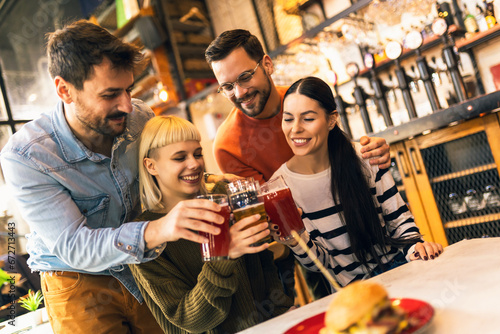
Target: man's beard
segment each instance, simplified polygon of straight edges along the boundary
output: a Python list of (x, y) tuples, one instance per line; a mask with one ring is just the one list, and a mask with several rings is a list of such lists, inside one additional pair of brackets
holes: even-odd
[[(255, 118), (262, 113), (269, 99), (270, 94), (271, 90), (271, 83), (270, 79), (266, 75), (267, 83), (265, 88), (261, 90), (255, 90), (251, 93), (246, 95), (241, 98), (236, 99), (234, 103), (236, 107), (249, 117)], [(260, 94), (260, 98), (257, 105), (256, 105), (250, 110), (243, 108), (241, 101), (245, 100), (249, 95), (254, 95), (254, 97)]]
[[(87, 128), (101, 135), (111, 137), (115, 137), (121, 135), (125, 131), (128, 120), (126, 112), (116, 111), (109, 115), (104, 118), (96, 118), (98, 117), (91, 118), (92, 112), (91, 110), (81, 103), (75, 104), (76, 110), (76, 118)], [(125, 117), (124, 123), (122, 127), (118, 129), (109, 124), (109, 119), (123, 117)]]

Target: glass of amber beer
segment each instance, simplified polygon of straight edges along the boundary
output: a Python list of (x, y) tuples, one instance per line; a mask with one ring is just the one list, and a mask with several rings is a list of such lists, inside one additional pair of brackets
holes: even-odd
[(292, 238), (291, 231), (294, 230), (299, 234), (304, 231), (304, 226), (294, 201), (290, 190), (282, 176), (279, 176), (270, 180), (261, 186), (261, 191), (263, 195), (265, 205), (265, 209), (272, 223), (278, 225), (280, 234), (279, 237), (283, 242)]
[(204, 232), (197, 232), (201, 235), (209, 239), (208, 243), (204, 243), (200, 244), (202, 259), (204, 262), (224, 259), (229, 259), (230, 231), (229, 233), (230, 226), (229, 224), (231, 211), (228, 204), (228, 199), (226, 195), (220, 194), (210, 194), (206, 195), (201, 195), (196, 198), (207, 199), (221, 205), (221, 210), (216, 213), (224, 217), (224, 221), (222, 225), (214, 224), (222, 230), (218, 235), (215, 235)]
[[(262, 196), (261, 196), (259, 183), (252, 178), (247, 178), (249, 179), (237, 180), (226, 185), (230, 205), (236, 222), (246, 217), (256, 214), (260, 214), (260, 219), (249, 227), (257, 225), (263, 222), (267, 222), (267, 217)], [(257, 246), (267, 242), (272, 242), (272, 237), (267, 236), (251, 246)]]

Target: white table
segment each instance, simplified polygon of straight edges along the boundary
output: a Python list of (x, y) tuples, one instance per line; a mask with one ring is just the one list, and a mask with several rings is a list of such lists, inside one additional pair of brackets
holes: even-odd
[(47, 313), (45, 307), (42, 310), (42, 319), (43, 323), (33, 328), (31, 326), (28, 313), (22, 315), (15, 318), (15, 326), (13, 326), (6, 321), (1, 323), (0, 325), (6, 325), (0, 330), (0, 334), (26, 333), (27, 334), (53, 334), (51, 326), (49, 322)]
[[(449, 246), (437, 259), (430, 261), (414, 261), (371, 279), (384, 285), (388, 291), (390, 297), (399, 297), (419, 299), (429, 303), (435, 308), (435, 315), (425, 333), (482, 334), (500, 334), (500, 238), (485, 238), (479, 239), (465, 240)], [(312, 316), (326, 311), (334, 295), (331, 295), (241, 332), (245, 334), (282, 333), (291, 327)]]

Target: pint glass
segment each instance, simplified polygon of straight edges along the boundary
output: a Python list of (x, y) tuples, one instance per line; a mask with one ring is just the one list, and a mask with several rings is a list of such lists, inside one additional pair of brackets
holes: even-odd
[[(252, 178), (247, 178), (249, 179), (237, 180), (226, 185), (230, 205), (236, 222), (246, 217), (256, 214), (260, 214), (260, 219), (249, 227), (257, 225), (263, 222), (267, 222), (267, 216), (264, 205), (263, 199), (260, 193), (260, 188), (259, 183)], [(272, 242), (272, 237), (267, 236), (251, 246), (257, 246), (267, 242)]]
[(265, 205), (265, 209), (272, 223), (277, 225), (279, 228), (280, 234), (280, 238), (283, 242), (292, 238), (291, 231), (294, 230), (299, 234), (304, 231), (304, 226), (294, 201), (290, 190), (281, 175), (270, 180), (261, 186), (261, 190), (263, 195)]
[(224, 259), (228, 259), (229, 257), (230, 234), (229, 229), (230, 213), (231, 211), (228, 204), (228, 199), (226, 195), (220, 194), (210, 194), (206, 195), (201, 195), (196, 198), (207, 199), (221, 205), (221, 211), (216, 213), (224, 217), (224, 222), (220, 225), (216, 224), (222, 231), (217, 235), (203, 232), (199, 232), (199, 234), (209, 239), (208, 243), (203, 243), (200, 245), (201, 249), (202, 259), (204, 262)]

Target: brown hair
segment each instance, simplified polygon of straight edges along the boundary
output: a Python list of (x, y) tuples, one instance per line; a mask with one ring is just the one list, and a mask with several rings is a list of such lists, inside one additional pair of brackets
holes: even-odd
[(209, 45), (205, 52), (206, 61), (210, 64), (215, 61), (221, 60), (225, 58), (234, 50), (240, 47), (244, 48), (249, 57), (257, 62), (261, 60), (265, 54), (262, 45), (256, 36), (252, 35), (248, 30), (236, 29), (234, 30), (229, 30), (222, 33)]
[(79, 20), (53, 32), (48, 34), (47, 53), (49, 61), (49, 72), (52, 78), (59, 76), (73, 85), (79, 90), (83, 88), (83, 83), (93, 75), (93, 67), (101, 63), (105, 57), (109, 59), (115, 68), (129, 70), (135, 72), (141, 69), (145, 62), (144, 56), (137, 47), (131, 44), (123, 42), (103, 28), (88, 21), (84, 20)]

